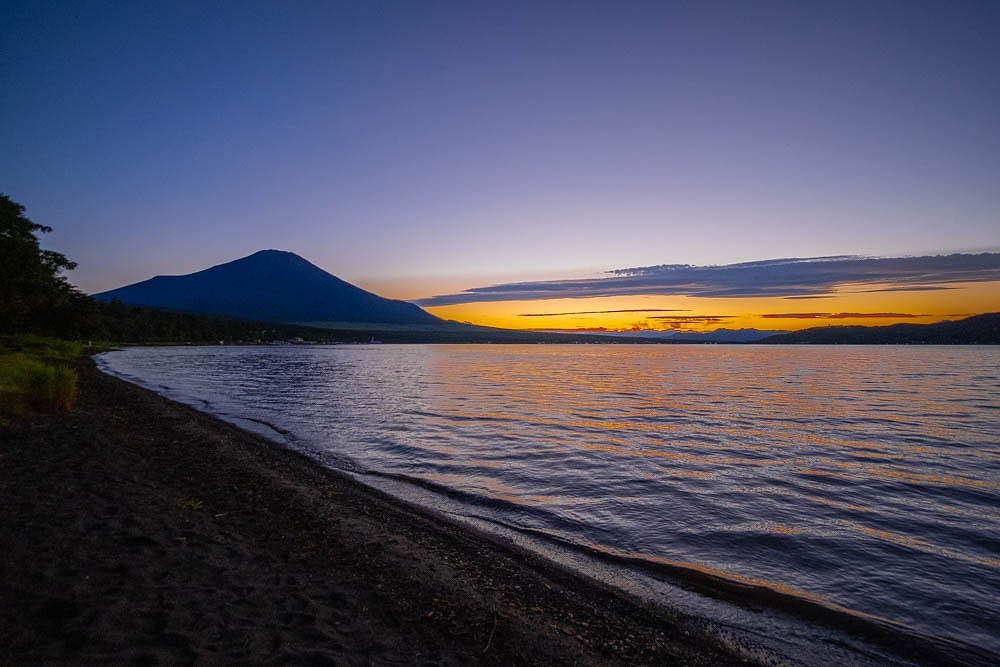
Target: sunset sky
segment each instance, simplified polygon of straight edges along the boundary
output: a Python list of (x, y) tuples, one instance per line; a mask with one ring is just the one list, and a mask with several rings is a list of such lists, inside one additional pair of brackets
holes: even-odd
[(32, 2), (6, 1), (0, 9), (0, 191), (26, 206), (29, 218), (55, 228), (42, 243), (80, 263), (69, 279), (91, 293), (158, 275), (188, 273), (272, 247), (295, 252), (345, 280), (386, 296), (414, 300), (441, 317), (497, 326), (546, 329), (793, 329), (817, 325), (929, 322), (1000, 309), (1000, 2), (993, 2), (123, 2)]

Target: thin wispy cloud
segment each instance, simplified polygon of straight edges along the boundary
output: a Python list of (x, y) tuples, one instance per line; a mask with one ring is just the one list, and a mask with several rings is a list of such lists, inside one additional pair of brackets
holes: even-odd
[(580, 315), (603, 314), (630, 313), (676, 312), (688, 312), (690, 309), (617, 309), (615, 310), (580, 311), (572, 312), (536, 313), (524, 313), (517, 315), (520, 317), (538, 317), (559, 316)]
[(859, 290), (862, 292), (867, 293), (891, 292), (904, 291), (929, 291), (952, 290), (957, 288), (940, 285), (932, 285), (918, 286), (899, 286), (876, 289)]
[(524, 329), (527, 331), (553, 333), (597, 333), (616, 332), (617, 330), (606, 328), (608, 327), (578, 327), (574, 328), (536, 328)]
[(730, 319), (736, 317), (732, 315), (693, 315), (691, 316), (652, 316), (648, 319), (651, 319), (677, 321), (698, 321), (708, 319)]
[(461, 293), (435, 296), (417, 301), (420, 306), (440, 306), (464, 303), (520, 300), (647, 295), (707, 297), (817, 297), (831, 294), (839, 285), (854, 285), (860, 290), (867, 285), (873, 290), (918, 291), (945, 289), (956, 283), (1000, 281), (1000, 253), (983, 253), (897, 258), (878, 258), (851, 256), (776, 259), (716, 266), (664, 265), (618, 269), (598, 278), (510, 283), (471, 289)]
[[(807, 300), (824, 299), (835, 298), (835, 295), (809, 295), (805, 296), (787, 296), (782, 298), (789, 300)], [(870, 290), (873, 291), (879, 291), (877, 290)]]
[(763, 314), (759, 317), (771, 319), (910, 319), (914, 318), (929, 317), (924, 314), (892, 313), (888, 312), (874, 313), (843, 312), (839, 313), (815, 312), (808, 312), (804, 313), (779, 313)]

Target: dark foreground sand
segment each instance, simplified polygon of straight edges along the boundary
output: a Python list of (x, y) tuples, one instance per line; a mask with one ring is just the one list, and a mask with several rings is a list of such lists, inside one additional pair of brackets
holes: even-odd
[(217, 663), (362, 664), (745, 664), (699, 635), (697, 623), (662, 610), (650, 610), (535, 559), (428, 517), (317, 466), (301, 456), (142, 389), (97, 372), (89, 362), (81, 368), (80, 405), (69, 415), (36, 416), (0, 433), (0, 664), (67, 663), (213, 664)]

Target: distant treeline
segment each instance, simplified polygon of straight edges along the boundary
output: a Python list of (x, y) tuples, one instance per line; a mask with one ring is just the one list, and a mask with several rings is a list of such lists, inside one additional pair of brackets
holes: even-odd
[(765, 344), (965, 344), (1000, 344), (1000, 313), (987, 313), (955, 321), (948, 321), (925, 325), (904, 323), (877, 327), (853, 326), (839, 326), (817, 327), (780, 335), (771, 336), (760, 341)]
[(210, 315), (174, 312), (114, 302), (108, 303), (98, 302), (83, 295), (76, 295), (67, 302), (38, 313), (33, 322), (25, 323), (24, 331), (74, 340), (92, 340), (139, 343), (212, 342), (265, 342), (298, 338), (310, 340), (327, 340), (324, 330), (294, 325), (244, 321)]

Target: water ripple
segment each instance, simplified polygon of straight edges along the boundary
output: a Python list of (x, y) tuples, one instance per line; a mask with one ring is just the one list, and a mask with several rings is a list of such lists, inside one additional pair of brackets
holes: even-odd
[(459, 500), (471, 515), (630, 563), (709, 573), (869, 618), (882, 619), (920, 635), (999, 653), (1000, 545), (1000, 348), (950, 347), (559, 346), (383, 346), (131, 349), (106, 355), (101, 362), (122, 375), (217, 413), (251, 420), (288, 436), (325, 459)]

